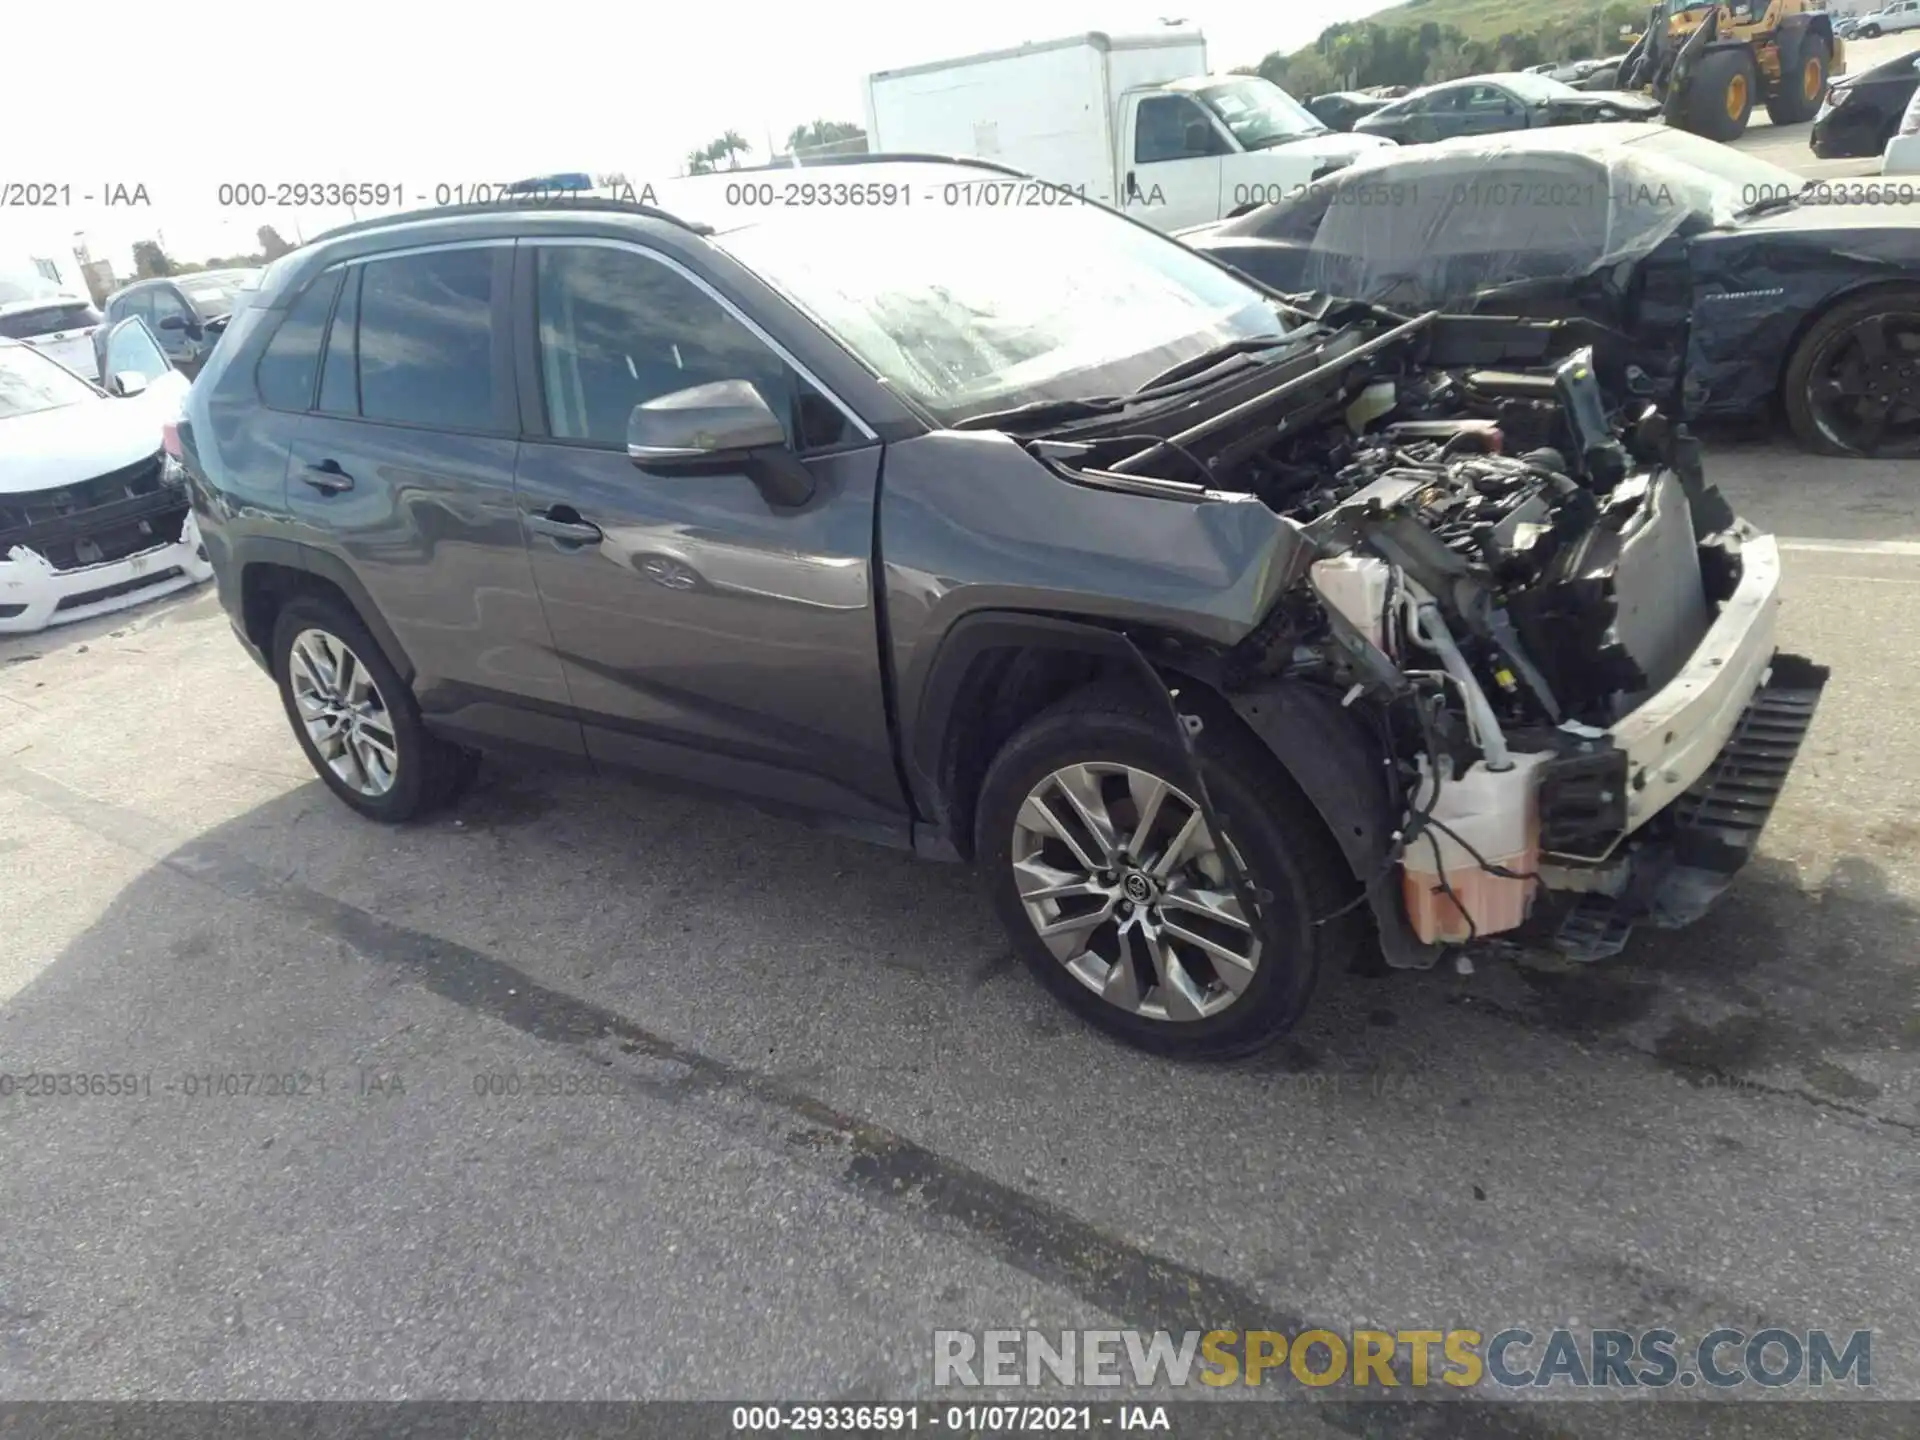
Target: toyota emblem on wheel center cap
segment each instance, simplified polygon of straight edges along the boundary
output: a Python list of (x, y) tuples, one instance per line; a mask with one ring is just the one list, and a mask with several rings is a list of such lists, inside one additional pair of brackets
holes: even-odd
[(1123, 885), (1126, 896), (1135, 903), (1145, 904), (1152, 896), (1152, 886), (1144, 875), (1136, 872), (1127, 875)]

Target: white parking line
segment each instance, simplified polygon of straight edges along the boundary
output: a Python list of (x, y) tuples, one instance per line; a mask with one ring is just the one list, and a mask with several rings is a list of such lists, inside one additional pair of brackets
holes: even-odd
[(1870, 541), (1805, 539), (1780, 537), (1777, 542), (1781, 550), (1790, 552), (1871, 555), (1904, 558), (1920, 558), (1920, 541)]

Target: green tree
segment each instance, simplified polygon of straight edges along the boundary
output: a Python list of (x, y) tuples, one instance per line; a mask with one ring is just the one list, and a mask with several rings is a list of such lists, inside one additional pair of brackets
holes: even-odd
[(134, 244), (133, 249), (136, 277), (149, 278), (163, 277), (174, 273), (173, 265), (156, 240), (143, 240)]
[(690, 151), (685, 158), (684, 163), (688, 175), (702, 175), (712, 173), (714, 165), (710, 146)]
[(832, 144), (842, 141), (865, 138), (864, 128), (850, 122), (818, 120), (794, 127), (786, 138), (789, 151)]
[(294, 247), (284, 240), (273, 225), (261, 225), (256, 233), (262, 256), (265, 260), (270, 261), (290, 252)]
[(723, 160), (727, 162), (729, 168), (735, 169), (739, 168), (739, 156), (751, 153), (752, 147), (736, 130), (728, 129), (711, 146), (711, 158), (717, 164)]

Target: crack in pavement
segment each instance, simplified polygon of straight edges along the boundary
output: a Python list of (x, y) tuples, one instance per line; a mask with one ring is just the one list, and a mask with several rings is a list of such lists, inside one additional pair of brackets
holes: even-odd
[[(1595, 1037), (1585, 1043), (1610, 1054), (1648, 1060), (1684, 1078), (1688, 1076), (1719, 1082), (1723, 1090), (1736, 1094), (1747, 1093), (1792, 1100), (1912, 1135), (1920, 1135), (1920, 1123), (1883, 1115), (1803, 1088), (1769, 1083), (1734, 1072), (1662, 1055), (1625, 1041)], [(1455, 995), (1446, 997), (1445, 1003), (1505, 1022), (1532, 1033), (1549, 1033), (1536, 1015), (1477, 995)]]

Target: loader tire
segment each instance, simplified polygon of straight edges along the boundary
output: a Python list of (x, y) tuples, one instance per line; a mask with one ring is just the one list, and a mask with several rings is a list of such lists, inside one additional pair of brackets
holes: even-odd
[(1684, 92), (1671, 98), (1670, 109), (1678, 108), (1680, 128), (1724, 144), (1738, 138), (1748, 127), (1758, 86), (1758, 74), (1751, 52), (1741, 48), (1707, 51), (1685, 86)]
[(1790, 53), (1783, 53), (1778, 91), (1766, 100), (1769, 118), (1777, 125), (1800, 123), (1814, 119), (1828, 91), (1832, 56), (1830, 43), (1820, 34), (1808, 33)]

